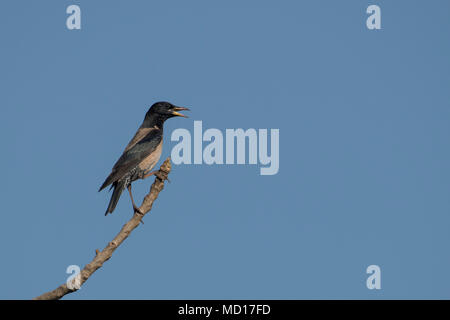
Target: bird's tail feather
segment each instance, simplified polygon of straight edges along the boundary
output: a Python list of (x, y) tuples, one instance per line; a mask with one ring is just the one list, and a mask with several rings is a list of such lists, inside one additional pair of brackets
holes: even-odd
[(105, 217), (108, 213), (112, 213), (114, 210), (118, 202), (125, 185), (123, 181), (117, 181), (113, 183), (112, 186), (114, 189), (107, 209), (105, 213)]

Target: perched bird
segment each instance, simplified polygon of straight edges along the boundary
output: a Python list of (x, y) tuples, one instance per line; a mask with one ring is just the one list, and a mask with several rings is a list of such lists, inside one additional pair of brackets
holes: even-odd
[(157, 102), (152, 105), (146, 114), (143, 122), (112, 169), (112, 171), (100, 188), (99, 191), (112, 184), (111, 189), (114, 188), (112, 196), (105, 214), (106, 215), (113, 212), (125, 187), (128, 189), (132, 203), (134, 212), (140, 212), (134, 201), (131, 190), (131, 183), (136, 180), (140, 179), (144, 179), (158, 172), (156, 171), (150, 172), (154, 167), (161, 156), (163, 140), (163, 125), (166, 120), (175, 116), (188, 117), (178, 112), (184, 110), (189, 110), (188, 108), (178, 107), (168, 102)]

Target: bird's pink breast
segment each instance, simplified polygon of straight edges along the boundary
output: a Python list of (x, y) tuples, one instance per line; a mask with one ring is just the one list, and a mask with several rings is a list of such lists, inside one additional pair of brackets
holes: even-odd
[(153, 152), (147, 157), (139, 164), (139, 168), (144, 171), (148, 171), (152, 169), (156, 165), (160, 158), (162, 151), (162, 144), (163, 146), (162, 140), (161, 142), (157, 147), (154, 152)]

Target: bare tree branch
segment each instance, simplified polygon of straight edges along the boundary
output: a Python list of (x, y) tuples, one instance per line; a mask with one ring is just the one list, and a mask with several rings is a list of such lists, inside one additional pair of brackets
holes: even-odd
[[(142, 221), (143, 216), (150, 211), (154, 202), (164, 187), (164, 180), (167, 180), (167, 177), (171, 169), (171, 164), (170, 157), (168, 157), (161, 166), (156, 178), (150, 189), (150, 192), (145, 197), (139, 209), (142, 213), (135, 213), (131, 219), (125, 224), (116, 236), (102, 251), (96, 250), (96, 255), (94, 259), (82, 269), (77, 278), (74, 279), (68, 287), (66, 283), (51, 291), (45, 293), (33, 299), (34, 300), (54, 300), (59, 299), (68, 294), (77, 291), (81, 286), (96, 270), (102, 267), (103, 263), (110, 259), (113, 253), (117, 248), (130, 234)], [(78, 285), (74, 285), (76, 280)]]

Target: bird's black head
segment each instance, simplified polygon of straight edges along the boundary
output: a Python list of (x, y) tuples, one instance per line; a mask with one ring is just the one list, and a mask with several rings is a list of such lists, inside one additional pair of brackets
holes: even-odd
[(188, 108), (180, 107), (174, 105), (168, 102), (156, 102), (151, 106), (146, 115), (144, 121), (144, 125), (151, 127), (155, 125), (161, 127), (164, 121), (172, 117), (178, 116), (187, 118), (187, 116), (180, 113), (178, 111), (189, 110)]

